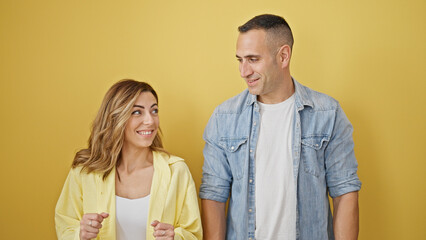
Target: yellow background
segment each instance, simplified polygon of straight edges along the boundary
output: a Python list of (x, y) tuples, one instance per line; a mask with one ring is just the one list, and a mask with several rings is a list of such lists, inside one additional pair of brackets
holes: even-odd
[(426, 107), (426, 4), (424, 0), (291, 1), (281, 0), (253, 1), (229, 0), (203, 1), (109, 1), (104, 0), (66, 1), (2, 1), (0, 3), (0, 160), (0, 239), (55, 239), (54, 222), (54, 208), (75, 152), (86, 145), (90, 125), (106, 91), (116, 81), (123, 78), (132, 78), (149, 82), (159, 92), (161, 121), (166, 147), (169, 151), (186, 159), (198, 188), (201, 176), (203, 142), (202, 137), (203, 129), (216, 105), (245, 89), (245, 83), (240, 79), (235, 53), (237, 27), (257, 14), (272, 13), (284, 16), (292, 27), (295, 37), (291, 73), (301, 83), (328, 94), (339, 100), (355, 129), (354, 136), (360, 176), (363, 186), (360, 195), (360, 239), (426, 239), (425, 111)]

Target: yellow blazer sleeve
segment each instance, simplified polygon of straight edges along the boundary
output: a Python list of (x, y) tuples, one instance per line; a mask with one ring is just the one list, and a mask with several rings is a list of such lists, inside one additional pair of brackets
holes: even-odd
[(82, 217), (83, 213), (82, 190), (81, 186), (80, 169), (82, 168), (74, 168), (76, 169), (71, 169), (66, 180), (56, 206), (55, 211), (55, 224), (57, 236), (58, 240), (79, 240), (80, 225), (80, 221)]
[(185, 165), (187, 181), (187, 190), (177, 194), (184, 198), (181, 211), (176, 224), (175, 229), (175, 239), (194, 240), (199, 240), (203, 239), (202, 227), (199, 208), (196, 188), (192, 177), (188, 169)]

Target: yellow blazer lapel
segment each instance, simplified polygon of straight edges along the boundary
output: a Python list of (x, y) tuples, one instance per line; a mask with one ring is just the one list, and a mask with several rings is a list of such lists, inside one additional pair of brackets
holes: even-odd
[(150, 225), (152, 221), (157, 220), (161, 222), (163, 221), (163, 216), (164, 208), (166, 201), (171, 175), (170, 169), (167, 160), (159, 152), (153, 151), (153, 157), (154, 173), (151, 188), (150, 198), (148, 219), (147, 228), (147, 236), (152, 236), (153, 232), (153, 228)]

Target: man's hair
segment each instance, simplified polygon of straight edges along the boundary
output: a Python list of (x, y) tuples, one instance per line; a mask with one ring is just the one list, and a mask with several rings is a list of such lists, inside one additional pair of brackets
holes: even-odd
[(282, 45), (287, 44), (292, 48), (294, 42), (293, 35), (291, 29), (289, 25), (284, 18), (276, 15), (268, 14), (264, 14), (262, 15), (258, 15), (251, 19), (243, 25), (238, 27), (238, 31), (241, 33), (245, 33), (251, 30), (255, 29), (259, 30), (263, 30), (269, 34), (271, 38), (275, 41), (279, 41), (278, 43)]

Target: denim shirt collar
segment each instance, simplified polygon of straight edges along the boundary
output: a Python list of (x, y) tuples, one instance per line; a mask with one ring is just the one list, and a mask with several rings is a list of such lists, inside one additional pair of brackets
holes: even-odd
[[(309, 96), (305, 88), (293, 78), (292, 78), (295, 88), (295, 104), (297, 108), (298, 111), (302, 110), (305, 106), (313, 107), (313, 102)], [(246, 105), (251, 105), (257, 102), (257, 95), (253, 95), (249, 93), (247, 97)]]

